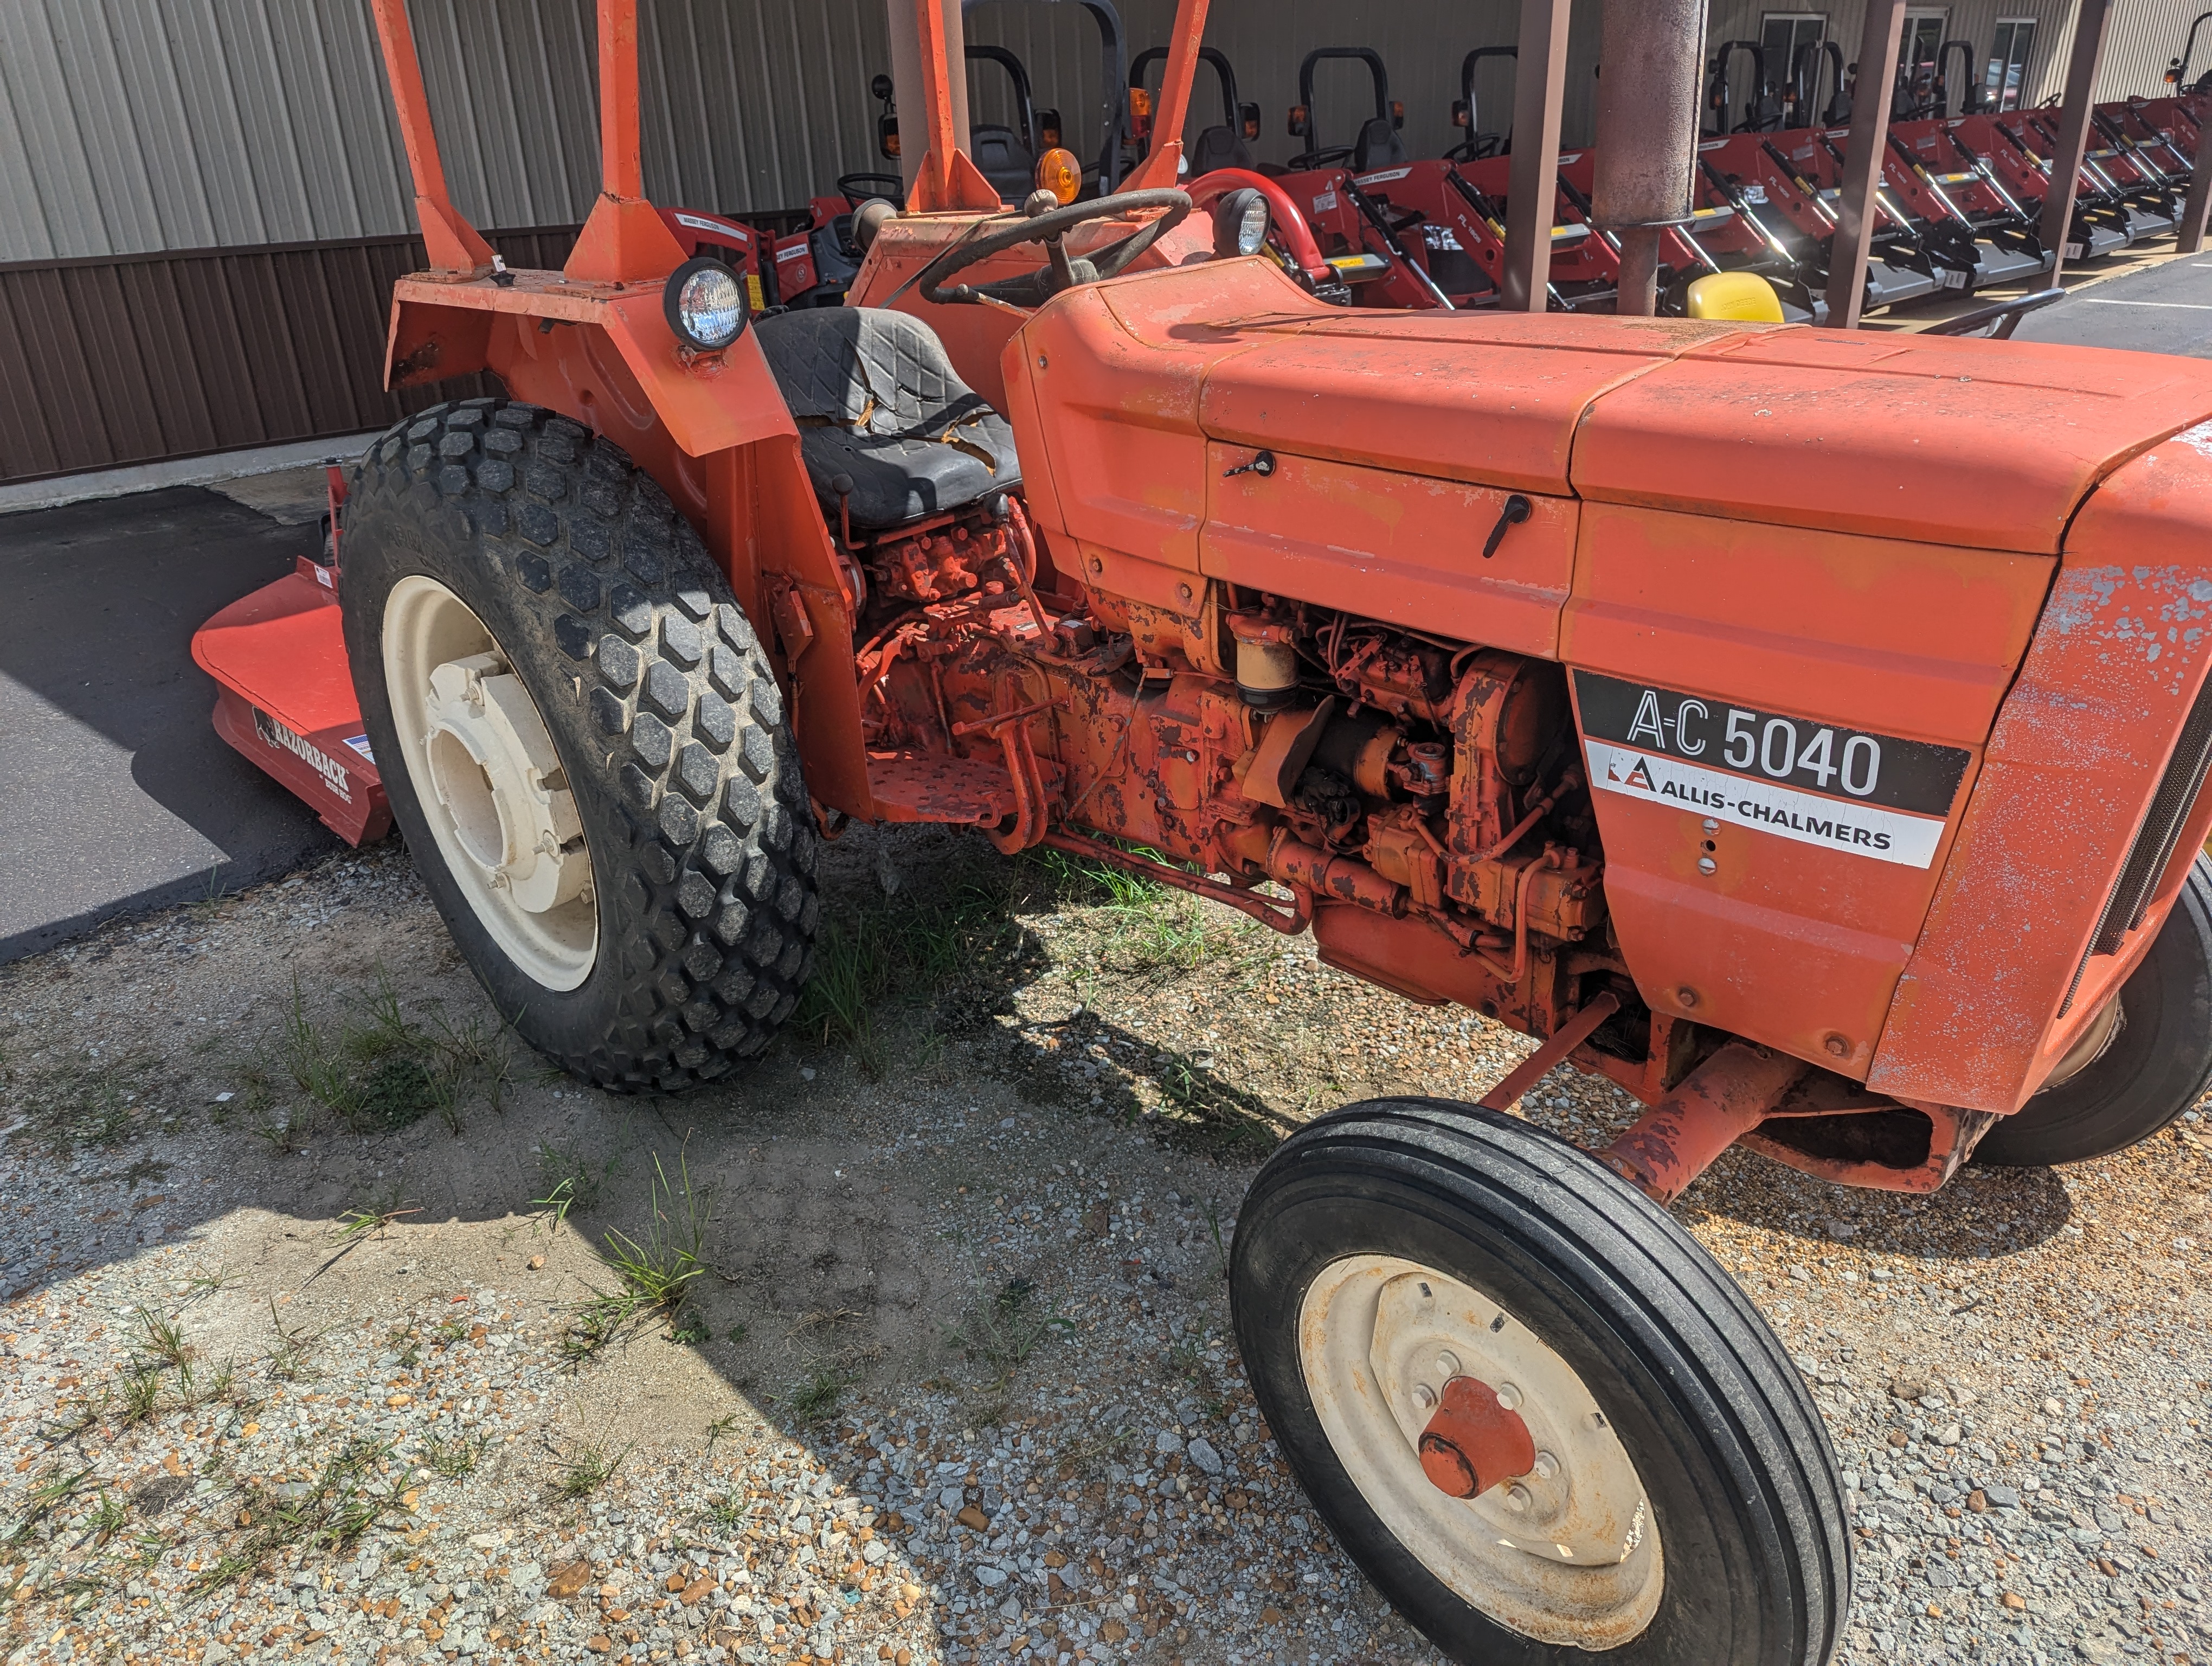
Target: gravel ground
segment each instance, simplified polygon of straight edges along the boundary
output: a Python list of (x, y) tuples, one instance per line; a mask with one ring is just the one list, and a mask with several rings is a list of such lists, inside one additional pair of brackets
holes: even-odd
[[(876, 841), (860, 830), (832, 850), (839, 935), (824, 951), (869, 1005), (818, 1001), (744, 1085), (666, 1100), (616, 1099), (552, 1076), (505, 1042), (396, 848), (349, 854), (278, 885), (143, 921), (0, 971), (0, 1626), (4, 1661), (471, 1660), (1424, 1662), (1436, 1658), (1365, 1585), (1304, 1505), (1251, 1406), (1229, 1339), (1221, 1260), (1238, 1197), (1270, 1141), (1316, 1110), (1382, 1091), (1475, 1097), (1526, 1049), (1481, 1019), (1419, 1009), (1319, 967), (1310, 947), (1195, 903), (1123, 894), (933, 832)], [(1681, 1218), (1752, 1292), (1816, 1388), (1854, 1500), (1857, 1584), (1846, 1662), (2212, 1658), (2207, 1560), (2206, 1140), (2193, 1121), (2138, 1151), (2070, 1171), (1975, 1172), (1928, 1200), (1839, 1191), (1732, 1152), (1686, 1199)], [(1634, 1116), (1607, 1086), (1556, 1073), (1522, 1106), (1528, 1118), (1587, 1141)], [(672, 1302), (621, 1300), (623, 1255), (680, 1278)]]

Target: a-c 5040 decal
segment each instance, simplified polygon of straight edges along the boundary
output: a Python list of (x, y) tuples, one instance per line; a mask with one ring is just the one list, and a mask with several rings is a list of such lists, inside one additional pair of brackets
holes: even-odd
[(1970, 755), (1964, 750), (1822, 724), (1816, 721), (1577, 671), (1574, 677), (1591, 783), (1595, 787), (1848, 854), (1923, 869), (1931, 864)]

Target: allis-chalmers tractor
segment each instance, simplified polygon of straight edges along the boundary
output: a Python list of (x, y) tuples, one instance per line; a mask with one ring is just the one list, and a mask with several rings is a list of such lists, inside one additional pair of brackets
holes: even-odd
[[(1346, 309), (1322, 302), (1172, 189), (1205, 4), (1182, 0), (1150, 155), (1115, 191), (1081, 202), (1073, 157), (1039, 161), (1058, 188), (1007, 209), (956, 143), (939, 8), (921, 0), (920, 172), (906, 205), (867, 208), (850, 304), (753, 317), (729, 268), (684, 254), (641, 190), (634, 0), (599, 0), (603, 191), (564, 272), (508, 271), (449, 204), (403, 0), (374, 0), (432, 267), (397, 284), (388, 350), (393, 387), (489, 372), (505, 393), (434, 406), (391, 429), (358, 463), (326, 557), (212, 620), (198, 641), (227, 732), (356, 836), (395, 820), (476, 974), (532, 1044), (610, 1090), (671, 1090), (741, 1074), (789, 1012), (810, 969), (819, 843), (849, 820), (967, 824), (1009, 853), (1046, 843), (1139, 870), (1316, 940), (1325, 962), (1423, 1003), (1459, 1002), (1541, 1043), (1481, 1107), (1407, 1097), (1352, 1105), (1285, 1141), (1242, 1205), (1231, 1270), (1237, 1336), (1266, 1420), (1316, 1507), (1378, 1588), (1455, 1659), (1786, 1666), (1831, 1657), (1850, 1585), (1842, 1490), (1815, 1407), (1761, 1317), (1664, 1207), (1732, 1143), (1839, 1183), (1928, 1192), (1965, 1163), (2078, 1160), (2142, 1140), (2191, 1103), (2212, 1069), (2212, 882), (2196, 858), (2212, 818), (2212, 379), (2193, 361), (2028, 344), (1675, 319)], [(1561, 1061), (1619, 1085), (1647, 1109), (1606, 1152), (1590, 1154), (1499, 1113)]]

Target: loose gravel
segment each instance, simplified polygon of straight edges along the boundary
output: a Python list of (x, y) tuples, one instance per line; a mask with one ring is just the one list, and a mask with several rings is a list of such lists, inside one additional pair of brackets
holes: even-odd
[[(935, 834), (837, 845), (831, 889), (896, 928), (920, 897), (963, 897), (959, 973), (885, 996), (872, 1029), (795, 1028), (744, 1085), (660, 1101), (605, 1097), (499, 1052), (495, 1025), (396, 848), (360, 852), (244, 896), (144, 920), (0, 971), (0, 1626), (4, 1661), (356, 1661), (1426, 1662), (1437, 1657), (1376, 1598), (1303, 1503), (1247, 1394), (1229, 1336), (1222, 1260), (1238, 1198), (1270, 1140), (1322, 1109), (1382, 1091), (1476, 1097), (1527, 1048), (1477, 1018), (1419, 1009), (1320, 967), (1310, 948), (1199, 904), (1114, 902)], [(2206, 1660), (2208, 1140), (2196, 1114), (2148, 1146), (2069, 1171), (1972, 1171), (1932, 1199), (1840, 1191), (1732, 1152), (1685, 1200), (1681, 1218), (1759, 1302), (1815, 1389), (1852, 1499), (1856, 1586), (1844, 1662)], [(1521, 1107), (1530, 1120), (1591, 1141), (1635, 1114), (1605, 1085), (1555, 1072)], [(623, 1247), (678, 1268), (695, 1216), (700, 1236), (680, 1306), (592, 1315)]]

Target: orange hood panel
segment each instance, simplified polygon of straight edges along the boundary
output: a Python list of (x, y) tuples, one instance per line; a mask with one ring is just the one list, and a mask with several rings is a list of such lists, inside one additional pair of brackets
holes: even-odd
[(1741, 334), (1680, 356), (1600, 398), (1577, 437), (1572, 471), (1574, 490), (1587, 499), (1974, 548), (2055, 554), (2075, 508), (2099, 480), (2137, 453), (2212, 412), (2212, 376), (2190, 359), (2039, 344), (1867, 334), (1798, 326)]

